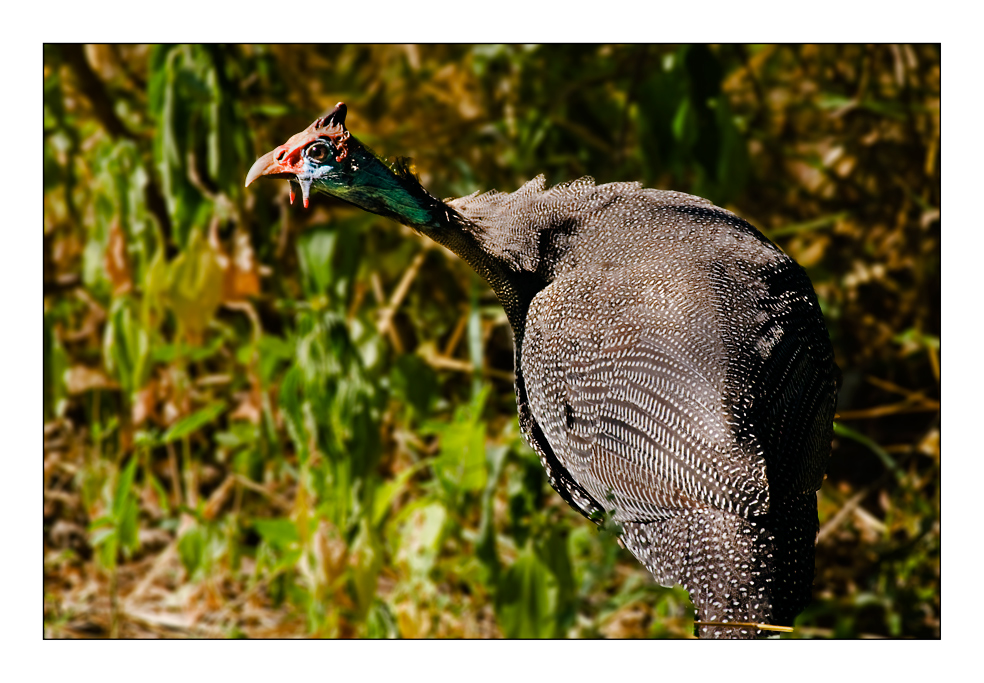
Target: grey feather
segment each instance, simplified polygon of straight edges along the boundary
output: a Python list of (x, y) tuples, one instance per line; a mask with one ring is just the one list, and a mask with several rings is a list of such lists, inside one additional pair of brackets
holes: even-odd
[(751, 637), (761, 632), (756, 626), (727, 626), (722, 622), (788, 625), (811, 598), (817, 524), (816, 497), (829, 456), (839, 374), (816, 297), (803, 270), (747, 222), (699, 197), (643, 188), (638, 182), (597, 185), (588, 177), (548, 189), (542, 175), (512, 193), (487, 192), (442, 203), (425, 191), (404, 162), (389, 168), (344, 129), (346, 107), (340, 102), (330, 114), (254, 162), (245, 183), (262, 176), (283, 177), (409, 225), (455, 252), (491, 285), (507, 314), (515, 337), (517, 401), (521, 428), (545, 468), (549, 482), (570, 505), (596, 522), (608, 517), (621, 527), (621, 540), (662, 585), (682, 584), (691, 594), (705, 637)]
[[(663, 585), (680, 584), (690, 592), (701, 621), (789, 623), (811, 598), (817, 498), (829, 453), (839, 374), (816, 297), (803, 270), (745, 221), (701, 198), (623, 183), (596, 186), (589, 177), (547, 189), (542, 175), (512, 194), (490, 193), (450, 201), (483, 249), (512, 272), (536, 277), (527, 297), (500, 297), (511, 312), (516, 340), (517, 395), (523, 429), (546, 468), (552, 486), (579, 511), (594, 518), (605, 513), (621, 524), (623, 543)], [(756, 628), (703, 627), (702, 635), (736, 637), (759, 635)]]

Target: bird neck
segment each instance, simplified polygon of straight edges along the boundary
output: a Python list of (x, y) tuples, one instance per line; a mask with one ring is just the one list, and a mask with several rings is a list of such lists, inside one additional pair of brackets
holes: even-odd
[(390, 167), (361, 145), (351, 145), (350, 150), (352, 170), (359, 174), (359, 183), (346, 188), (341, 193), (337, 188), (331, 193), (372, 213), (385, 216), (410, 227), (445, 247), (460, 257), (491, 286), (507, 314), (515, 335), (521, 337), (526, 311), (533, 297), (542, 286), (536, 282), (536, 277), (515, 267), (510, 261), (492, 252), (482, 237), (483, 227), (464, 217), (445, 203), (429, 194), (422, 186), (403, 161)]
[(517, 268), (515, 262), (489, 249), (487, 240), (483, 239), (484, 227), (466, 218), (442, 202), (443, 209), (435, 217), (435, 222), (420, 231), (457, 255), (490, 285), (507, 315), (518, 347), (523, 336), (526, 317), (532, 299), (545, 285), (536, 274)]
[(367, 148), (351, 137), (346, 151), (348, 175), (357, 177), (359, 181), (345, 186), (334, 184), (319, 189), (370, 212), (387, 217), (422, 231), (424, 227), (432, 224), (443, 203), (427, 193), (404, 164), (399, 162), (392, 168), (381, 160)]

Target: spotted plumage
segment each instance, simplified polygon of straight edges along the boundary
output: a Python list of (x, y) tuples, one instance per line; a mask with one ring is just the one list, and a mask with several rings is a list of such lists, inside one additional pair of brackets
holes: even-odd
[[(745, 221), (703, 199), (680, 193), (647, 189), (636, 183), (595, 184), (590, 177), (548, 188), (542, 175), (512, 193), (488, 192), (441, 203), (424, 191), (408, 171), (392, 172), (348, 135), (344, 156), (319, 150), (317, 165), (304, 155), (305, 145), (332, 143), (344, 128), (344, 104), (303, 133), (257, 162), (247, 180), (262, 175), (284, 176), (413, 226), (458, 254), (489, 282), (507, 312), (515, 338), (517, 399), (521, 428), (546, 470), (550, 484), (573, 507), (596, 522), (608, 517), (621, 527), (621, 541), (663, 586), (680, 584), (690, 592), (700, 622), (725, 622), (736, 626), (702, 625), (699, 634), (709, 637), (748, 637), (762, 634), (755, 624), (788, 625), (810, 600), (817, 528), (816, 496), (829, 455), (838, 373), (817, 299), (803, 270)], [(273, 154), (295, 160), (288, 168), (273, 160)], [(332, 134), (319, 137), (319, 123)]]

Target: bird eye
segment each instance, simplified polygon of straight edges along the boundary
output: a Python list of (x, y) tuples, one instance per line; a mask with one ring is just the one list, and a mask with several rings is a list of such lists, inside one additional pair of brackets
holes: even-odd
[(316, 162), (323, 162), (328, 158), (329, 154), (328, 146), (322, 142), (315, 142), (307, 148), (305, 153), (308, 158)]

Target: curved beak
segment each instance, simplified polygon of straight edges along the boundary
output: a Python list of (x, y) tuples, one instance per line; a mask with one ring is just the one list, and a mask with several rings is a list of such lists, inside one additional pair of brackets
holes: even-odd
[(290, 201), (292, 205), (295, 198), (294, 183), (301, 187), (304, 208), (308, 208), (312, 183), (310, 179), (299, 179), (293, 167), (296, 155), (288, 154), (289, 144), (273, 149), (255, 161), (246, 177), (245, 184), (246, 188), (259, 177), (288, 179), (290, 188)]
[(248, 187), (253, 181), (262, 176), (271, 177), (286, 177), (291, 178), (295, 176), (287, 169), (277, 157), (284, 156), (283, 152), (280, 148), (276, 148), (256, 160), (250, 169), (246, 177), (245, 186)]
[[(346, 107), (340, 101), (329, 114), (316, 120), (307, 128), (291, 137), (286, 143), (273, 149), (256, 160), (250, 169), (245, 180), (246, 188), (259, 177), (288, 179), (290, 187), (290, 202), (295, 200), (294, 184), (301, 188), (304, 208), (309, 208), (309, 196), (313, 186), (313, 178), (302, 156), (302, 149), (313, 140), (326, 135), (340, 140), (342, 144), (350, 137), (344, 126)], [(342, 146), (341, 156), (335, 160), (340, 162), (346, 152)]]

